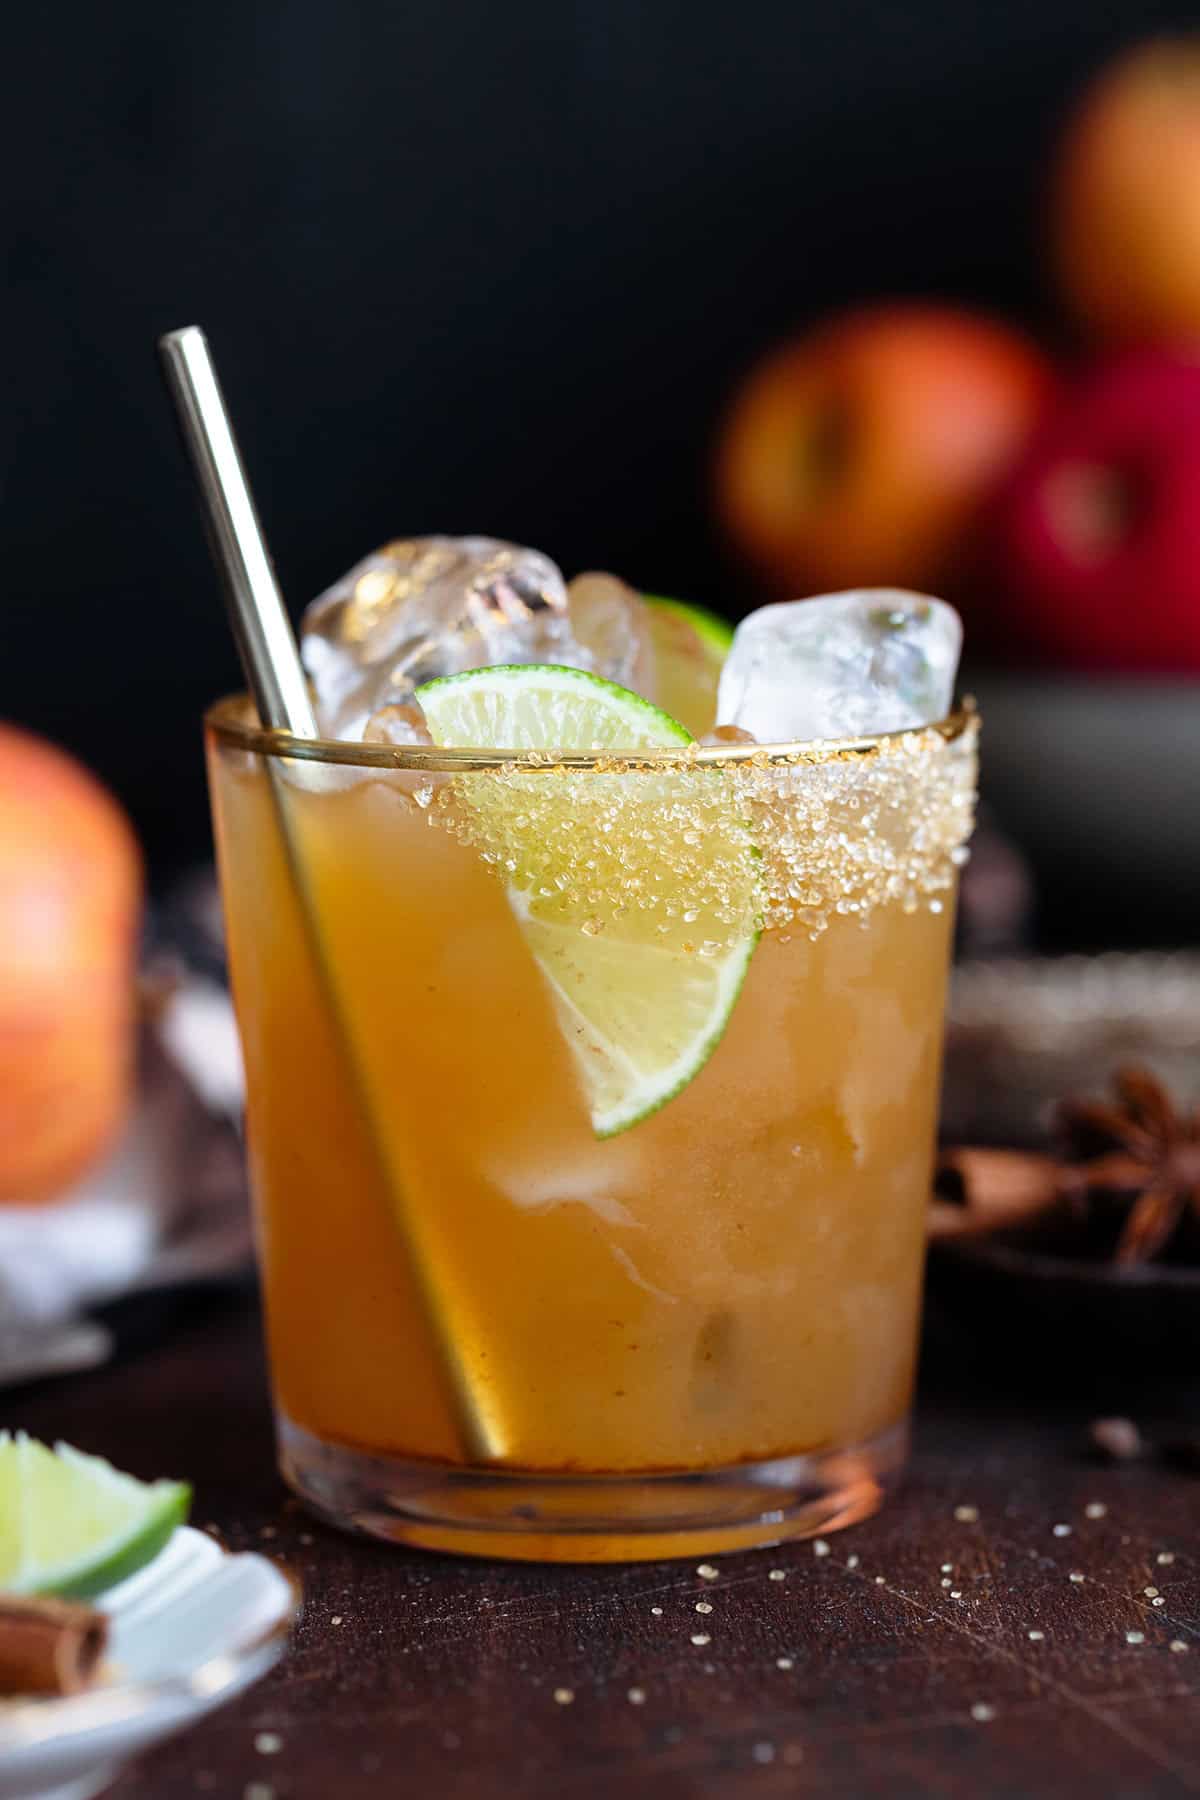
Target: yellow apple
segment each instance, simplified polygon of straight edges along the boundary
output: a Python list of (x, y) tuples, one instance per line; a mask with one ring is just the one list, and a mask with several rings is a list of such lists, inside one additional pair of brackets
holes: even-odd
[(1058, 280), (1066, 303), (1090, 332), (1107, 341), (1189, 340), (1200, 337), (1200, 35), (1152, 41), (1124, 54), (1102, 71), (1085, 93), (1067, 125), (1057, 159), (1051, 197), (1051, 240)]

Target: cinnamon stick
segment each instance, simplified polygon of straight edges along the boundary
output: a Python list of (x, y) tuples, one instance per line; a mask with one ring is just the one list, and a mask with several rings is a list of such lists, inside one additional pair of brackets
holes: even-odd
[(37, 1599), (0, 1595), (0, 1695), (65, 1695), (80, 1692), (92, 1681), (107, 1642), (108, 1628), (104, 1614), (86, 1605), (54, 1599)]
[(976, 1236), (1024, 1225), (1055, 1208), (1069, 1190), (1074, 1173), (1051, 1156), (1016, 1150), (983, 1148), (951, 1148), (940, 1153), (936, 1170), (928, 1233), (935, 1240)]

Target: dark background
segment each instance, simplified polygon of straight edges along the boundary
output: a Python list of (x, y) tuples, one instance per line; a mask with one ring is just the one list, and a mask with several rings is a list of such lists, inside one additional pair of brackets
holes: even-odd
[(1198, 6), (1130, 0), (842, 0), (836, 5), (695, 0), (411, 0), (320, 6), (312, 0), (217, 0), (191, 7), (22, 6), (6, 23), (8, 259), (0, 712), (71, 744), (112, 782), (132, 810), (160, 879), (206, 850), (198, 719), (205, 702), (237, 682), (236, 666), (154, 359), (156, 335), (191, 320), (208, 328), (293, 611), (377, 541), (403, 532), (480, 530), (539, 545), (567, 567), (612, 566), (643, 587), (695, 597), (738, 617), (756, 598), (722, 557), (705, 505), (707, 450), (729, 386), (759, 349), (827, 307), (875, 293), (935, 293), (993, 306), (1053, 332), (1039, 246), (1041, 173), (1067, 98), (1113, 48), (1160, 26), (1200, 21)]

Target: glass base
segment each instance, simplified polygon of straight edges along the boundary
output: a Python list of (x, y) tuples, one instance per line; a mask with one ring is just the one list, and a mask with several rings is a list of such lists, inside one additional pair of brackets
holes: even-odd
[(485, 1468), (455, 1468), (360, 1450), (319, 1439), (282, 1417), (279, 1421), (280, 1467), (286, 1482), (321, 1518), (340, 1527), (408, 1546), (473, 1556), (552, 1562), (615, 1562), (722, 1554), (835, 1531), (873, 1514), (903, 1467), (909, 1438), (906, 1420), (855, 1446), (689, 1474), (572, 1475)]

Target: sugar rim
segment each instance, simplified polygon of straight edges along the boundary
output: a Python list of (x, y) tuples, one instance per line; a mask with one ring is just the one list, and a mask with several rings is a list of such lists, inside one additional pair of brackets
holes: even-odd
[(918, 740), (931, 733), (947, 743), (959, 738), (977, 722), (978, 710), (972, 697), (965, 696), (956, 710), (943, 719), (923, 726), (869, 736), (801, 743), (694, 746), (644, 750), (543, 753), (501, 748), (392, 746), (300, 737), (264, 728), (256, 721), (249, 696), (237, 693), (217, 701), (205, 712), (205, 729), (219, 743), (263, 756), (344, 766), (449, 773), (492, 770), (551, 771), (563, 768), (607, 773), (641, 770), (678, 770), (698, 767), (799, 766), (872, 757), (907, 739)]

